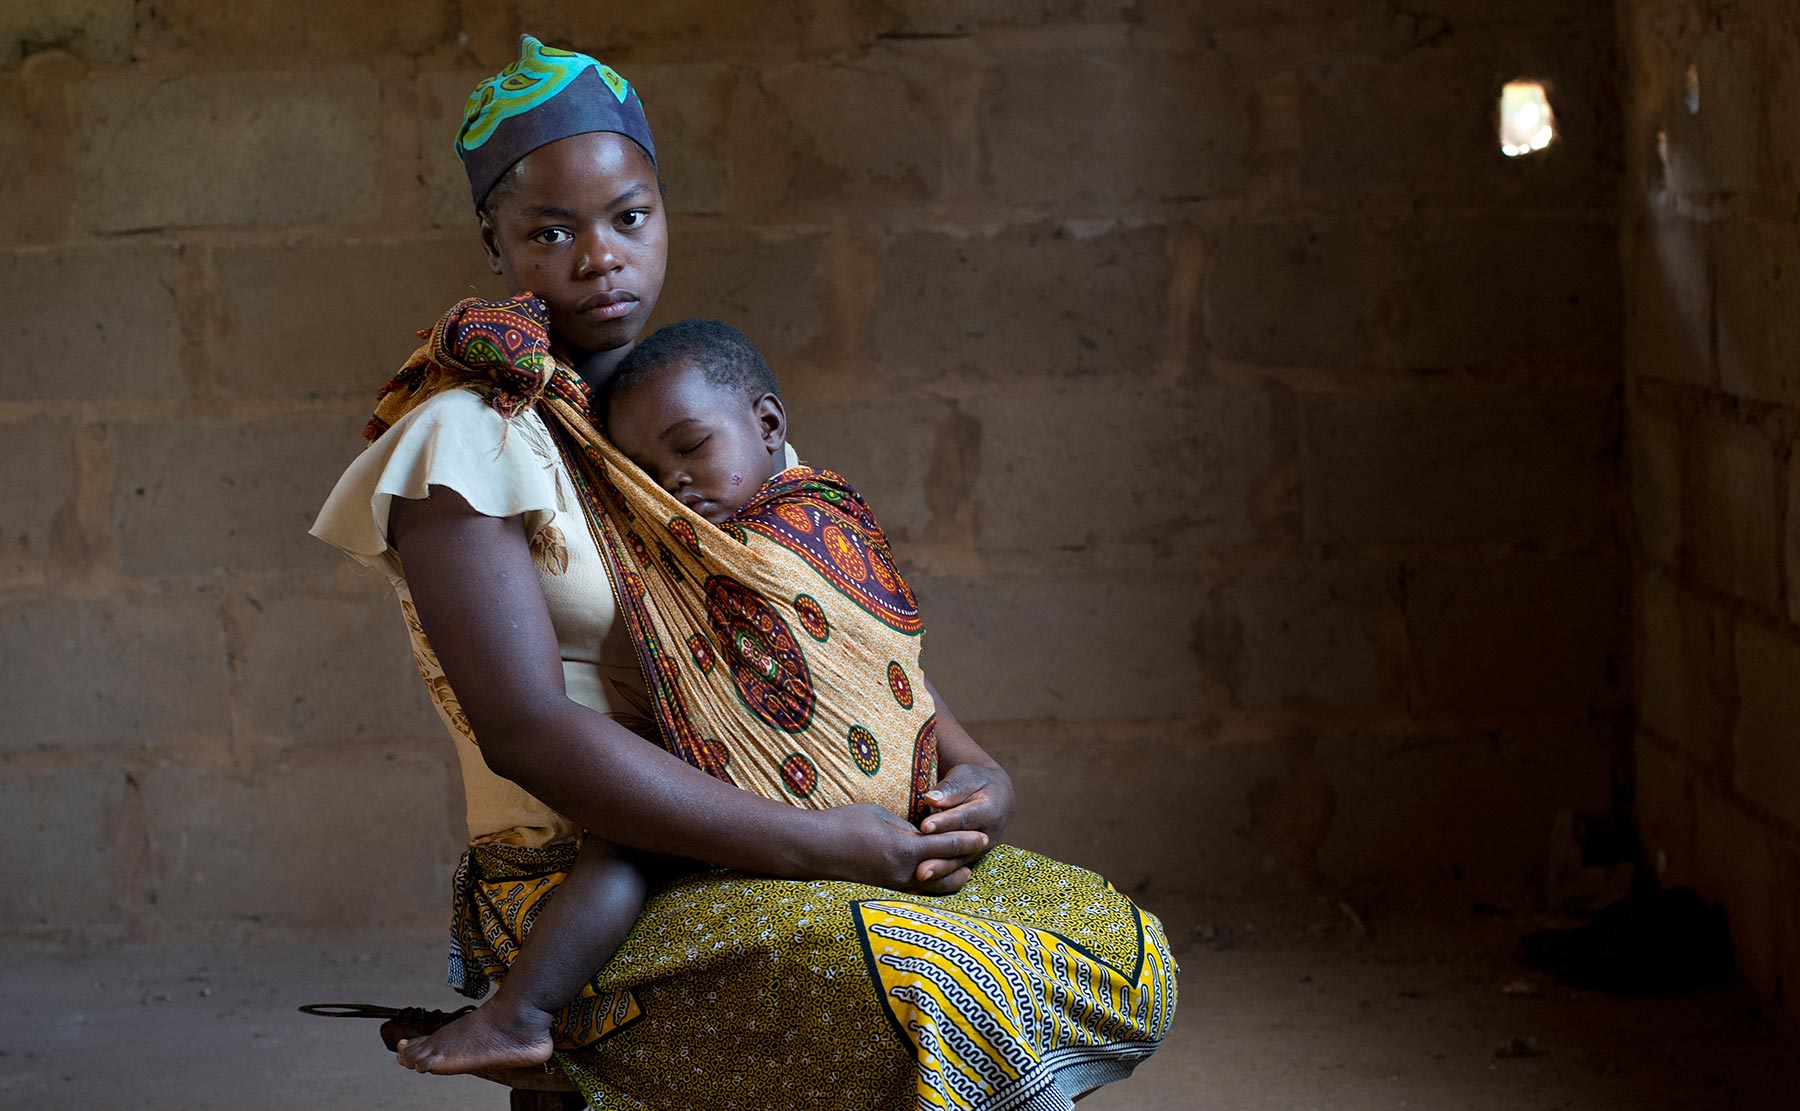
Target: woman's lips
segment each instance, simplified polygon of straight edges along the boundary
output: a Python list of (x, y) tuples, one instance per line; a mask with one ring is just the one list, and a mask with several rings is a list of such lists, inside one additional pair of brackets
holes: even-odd
[(607, 321), (621, 318), (630, 314), (639, 303), (636, 295), (628, 291), (615, 290), (602, 292), (589, 297), (577, 307), (577, 314), (593, 320)]

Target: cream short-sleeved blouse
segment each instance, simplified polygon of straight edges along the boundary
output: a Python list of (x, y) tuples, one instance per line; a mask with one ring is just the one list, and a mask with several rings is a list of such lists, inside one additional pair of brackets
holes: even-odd
[(558, 640), (568, 697), (648, 736), (654, 729), (643, 677), (624, 624), (617, 621), (611, 583), (565, 467), (538, 413), (528, 410), (509, 423), (473, 391), (452, 388), (427, 400), (394, 424), (347, 468), (320, 512), (311, 533), (386, 576), (400, 603), (417, 663), (439, 715), (456, 745), (463, 777), (471, 842), (497, 841), (536, 846), (572, 837), (577, 830), (567, 819), (485, 765), (476, 740), (416, 615), (400, 560), (388, 543), (389, 511), (393, 497), (424, 498), (432, 485), (455, 489), (478, 513), (498, 517), (523, 516), (534, 561)]

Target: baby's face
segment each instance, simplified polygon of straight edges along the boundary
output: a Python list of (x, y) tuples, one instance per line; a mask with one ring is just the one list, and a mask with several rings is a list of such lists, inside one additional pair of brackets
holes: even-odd
[(752, 398), (709, 382), (700, 367), (690, 363), (666, 367), (612, 398), (607, 415), (609, 437), (637, 466), (690, 509), (714, 524), (722, 523), (747, 502), (769, 477), (780, 471), (785, 443), (785, 419), (779, 399), (770, 394)]

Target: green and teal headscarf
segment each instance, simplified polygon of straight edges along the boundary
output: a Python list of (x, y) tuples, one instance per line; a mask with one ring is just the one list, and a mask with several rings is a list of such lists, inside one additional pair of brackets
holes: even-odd
[(469, 179), (473, 203), (478, 207), (494, 184), (515, 162), (537, 148), (572, 135), (602, 131), (620, 133), (636, 141), (655, 162), (654, 142), (637, 92), (628, 81), (611, 68), (585, 54), (552, 48), (528, 34), (520, 36), (520, 56), (496, 75), (477, 86), (467, 102), (455, 146)]

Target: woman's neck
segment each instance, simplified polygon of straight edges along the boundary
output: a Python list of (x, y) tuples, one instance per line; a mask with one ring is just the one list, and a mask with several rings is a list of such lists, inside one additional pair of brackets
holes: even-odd
[(620, 365), (636, 344), (632, 343), (613, 349), (585, 353), (574, 350), (569, 351), (569, 363), (576, 372), (597, 395), (602, 392)]

